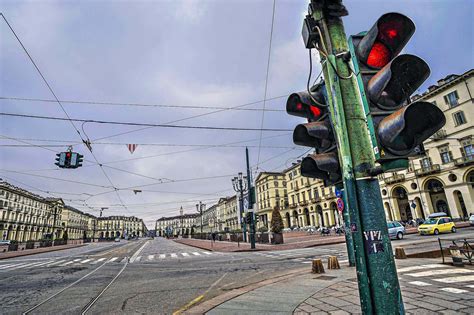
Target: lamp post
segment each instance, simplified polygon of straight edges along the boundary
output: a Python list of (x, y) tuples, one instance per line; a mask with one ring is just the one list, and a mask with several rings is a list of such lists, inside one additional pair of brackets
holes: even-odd
[(198, 204), (196, 204), (196, 206), (197, 212), (200, 213), (200, 232), (202, 235), (203, 231), (203, 217), (202, 219), (203, 206), (205, 209), (205, 204), (203, 204), (200, 200)]
[(243, 176), (242, 172), (239, 172), (237, 177), (232, 178), (232, 183), (234, 191), (241, 194), (240, 195), (240, 211), (241, 223), (243, 227), (243, 234), (244, 242), (247, 242), (247, 233), (246, 223), (244, 219), (244, 193), (247, 189), (247, 185), (246, 176)]

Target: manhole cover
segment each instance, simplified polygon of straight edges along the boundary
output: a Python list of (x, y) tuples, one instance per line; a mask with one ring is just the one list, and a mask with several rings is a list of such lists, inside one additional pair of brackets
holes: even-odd
[(337, 277), (333, 276), (323, 276), (325, 275), (317, 277), (314, 279), (323, 280), (331, 280)]

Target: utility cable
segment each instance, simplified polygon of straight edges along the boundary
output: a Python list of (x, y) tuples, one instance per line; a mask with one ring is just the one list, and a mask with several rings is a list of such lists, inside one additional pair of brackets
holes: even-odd
[(261, 146), (263, 131), (265, 112), (266, 101), (268, 88), (268, 82), (270, 65), (271, 57), (272, 42), (274, 25), (275, 11), (276, 4), (276, 0), (273, 0), (272, 15), (271, 28), (270, 32), (269, 45), (267, 63), (266, 74), (265, 83), (264, 94), (263, 109), (261, 118), (261, 122), (259, 146), (257, 158), (257, 165), (259, 164), (261, 151)]

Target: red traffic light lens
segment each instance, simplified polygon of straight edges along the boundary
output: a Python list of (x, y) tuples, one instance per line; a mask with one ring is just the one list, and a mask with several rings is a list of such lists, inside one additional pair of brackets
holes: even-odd
[(309, 106), (310, 110), (314, 117), (314, 119), (315, 119), (319, 118), (321, 114), (321, 110), (317, 107), (313, 106)]
[(67, 158), (70, 158), (71, 157), (71, 153), (69, 152), (67, 152), (66, 155)]
[(302, 103), (297, 103), (296, 106), (296, 110), (303, 110), (303, 107)]
[(381, 68), (383, 67), (390, 62), (391, 58), (391, 53), (387, 46), (386, 46), (380, 42), (375, 42), (372, 47), (372, 48), (369, 53), (367, 60), (367, 65), (376, 68)]

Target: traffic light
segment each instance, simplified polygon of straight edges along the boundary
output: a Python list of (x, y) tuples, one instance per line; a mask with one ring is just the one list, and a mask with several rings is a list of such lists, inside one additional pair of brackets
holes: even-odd
[(307, 92), (292, 93), (287, 100), (286, 109), (288, 114), (309, 119), (307, 123), (297, 125), (293, 133), (293, 142), (298, 145), (312, 147), (315, 149), (315, 153), (304, 158), (301, 163), (301, 175), (306, 177), (317, 178), (323, 180), (325, 186), (330, 186), (339, 183), (342, 178), (338, 157), (337, 146), (329, 113), (327, 109), (326, 90), (324, 81), (314, 86), (310, 89), (311, 95)]
[(72, 152), (68, 151), (69, 152), (65, 152), (65, 160), (64, 167), (67, 168), (71, 168), (71, 164)]
[(368, 124), (376, 160), (381, 164), (384, 171), (405, 168), (408, 164), (408, 157), (420, 155), (424, 152), (422, 143), (443, 126), (446, 121), (444, 114), (437, 106), (427, 102), (418, 102), (410, 103), (410, 96), (429, 77), (430, 69), (426, 62), (416, 56), (408, 54), (398, 55), (411, 37), (415, 31), (415, 25), (407, 16), (397, 13), (388, 13), (381, 16), (370, 30), (350, 37), (349, 45), (353, 68), (356, 75), (364, 107), (368, 120)]
[(65, 166), (65, 162), (66, 154), (65, 152), (61, 152), (56, 154), (56, 161), (55, 165), (56, 165), (61, 168), (64, 168)]
[(82, 166), (83, 159), (83, 155), (80, 154), (75, 152), (72, 152), (71, 154), (71, 158), (70, 167), (73, 168), (77, 168)]

